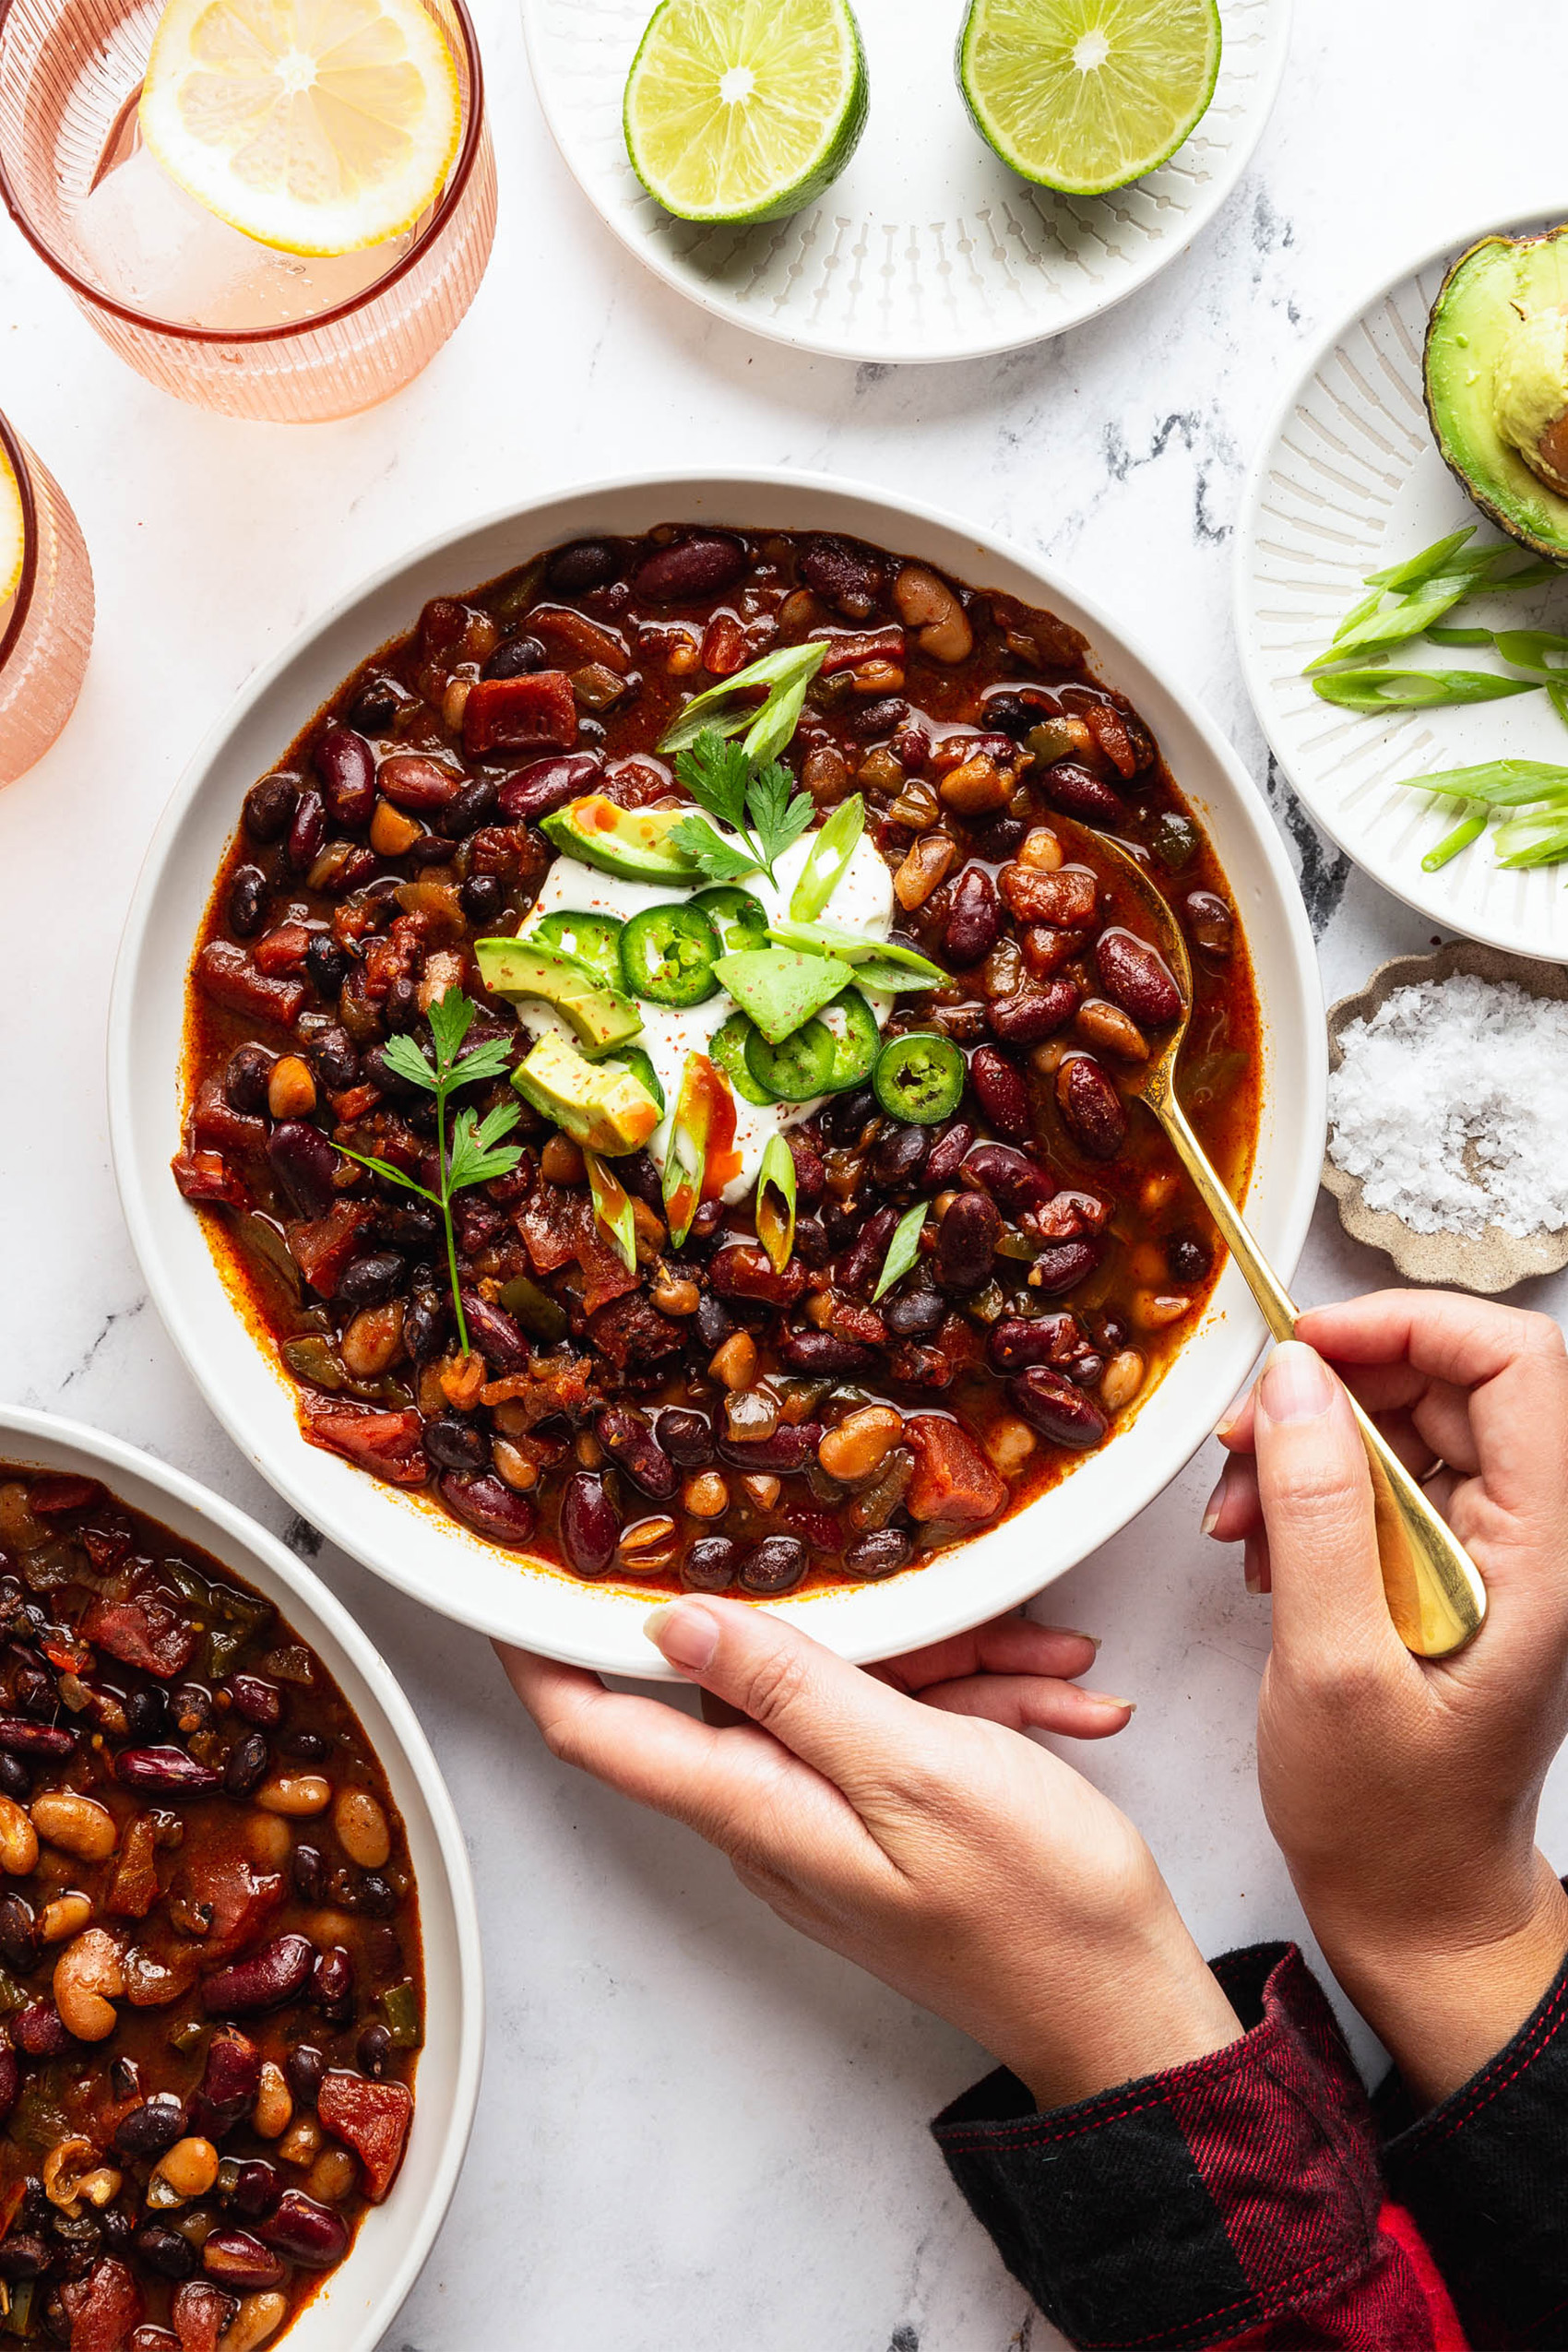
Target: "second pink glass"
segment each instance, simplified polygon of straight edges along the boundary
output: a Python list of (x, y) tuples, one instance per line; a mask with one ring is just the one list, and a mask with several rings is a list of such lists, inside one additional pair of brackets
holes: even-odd
[(0, 786), (13, 781), (42, 756), (63, 729), (79, 695), (93, 631), (94, 592), (87, 549), (75, 516), (54, 480), (0, 415), (0, 450), (16, 481), (22, 507), (22, 570), (13, 596), (0, 601)]

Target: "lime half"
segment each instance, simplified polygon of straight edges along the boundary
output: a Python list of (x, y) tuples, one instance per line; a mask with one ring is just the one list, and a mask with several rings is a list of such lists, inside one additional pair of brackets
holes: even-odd
[(1221, 55), (1221, 29), (1216, 0), (972, 0), (956, 51), (959, 89), (980, 132), (1003, 160), (1030, 181), (1072, 195), (1099, 195), (1137, 179), (1166, 160), (1190, 134), (1212, 100)]
[(846, 0), (663, 0), (646, 30), (626, 84), (623, 125), (631, 164), (648, 193), (672, 215), (701, 222), (761, 222), (795, 212), (819, 196), (844, 168), (861, 137), (867, 113), (867, 77), (859, 30)]

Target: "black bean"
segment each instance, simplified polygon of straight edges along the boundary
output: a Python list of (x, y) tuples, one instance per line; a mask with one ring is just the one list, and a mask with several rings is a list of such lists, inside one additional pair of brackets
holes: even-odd
[(484, 665), (482, 674), (487, 679), (509, 678), (536, 671), (546, 666), (548, 656), (545, 648), (538, 639), (525, 634), (508, 639), (500, 646)]
[(392, 2049), (391, 2035), (384, 2025), (373, 2022), (361, 2032), (355, 2047), (356, 2063), (361, 2071), (374, 2080), (381, 2077)]
[(371, 678), (361, 689), (350, 707), (348, 716), (352, 726), (362, 733), (376, 736), (386, 735), (394, 725), (400, 704), (410, 698), (395, 682), (383, 678)]
[(704, 1291), (693, 1320), (697, 1338), (703, 1347), (711, 1352), (716, 1350), (736, 1329), (735, 1319), (722, 1301), (709, 1292)]
[(104, 2243), (118, 2253), (131, 2247), (137, 2226), (133, 2215), (123, 2208), (111, 2206), (100, 2215), (100, 2225)]
[(238, 2211), (252, 2219), (263, 2218), (272, 2211), (283, 2192), (283, 2180), (276, 2167), (264, 2158), (251, 2158), (238, 2163), (231, 2201)]
[(459, 897), (463, 911), (473, 923), (486, 926), (493, 925), (500, 917), (505, 902), (505, 893), (499, 877), (489, 872), (470, 874), (461, 887)]
[(0, 1751), (0, 1792), (19, 1802), (25, 1802), (31, 1794), (31, 1775), (20, 1757), (7, 1752)]
[(325, 1859), (320, 1850), (309, 1844), (297, 1844), (290, 1858), (291, 1874), (296, 1893), (302, 1902), (310, 1905), (319, 1905), (325, 1897), (327, 1878)]
[(953, 1200), (938, 1229), (937, 1261), (942, 1285), (951, 1291), (968, 1292), (980, 1289), (990, 1277), (1002, 1220), (994, 1204), (986, 1194), (965, 1192)]
[(290, 2052), (283, 2070), (292, 2095), (298, 2100), (314, 2105), (327, 2071), (326, 2056), (320, 2049), (311, 2044), (302, 2043)]
[(186, 2123), (185, 2103), (172, 2092), (158, 2092), (129, 2111), (116, 2125), (113, 2135), (114, 2151), (121, 2156), (134, 2160), (157, 2158), (184, 2133)]
[(225, 1793), (235, 1799), (247, 1799), (260, 1784), (267, 1772), (269, 1761), (268, 1742), (261, 1730), (252, 1730), (230, 1750), (224, 1764), (223, 1780)]
[(305, 951), (305, 967), (314, 984), (324, 998), (335, 998), (340, 992), (350, 967), (350, 957), (328, 931), (320, 931), (313, 933)]
[(930, 1146), (930, 1129), (921, 1125), (892, 1122), (885, 1125), (873, 1148), (871, 1171), (877, 1186), (893, 1191), (917, 1182)]
[(475, 1471), (488, 1468), (490, 1456), (486, 1439), (473, 1424), (456, 1417), (444, 1416), (425, 1421), (422, 1442), (428, 1456), (441, 1468), (456, 1471)]
[(438, 832), (448, 840), (463, 839), (488, 822), (495, 808), (499, 789), (498, 779), (481, 777), (465, 785), (440, 811), (435, 820)]
[(867, 1087), (854, 1089), (831, 1100), (821, 1112), (821, 1123), (825, 1132), (832, 1141), (842, 1144), (851, 1144), (857, 1141), (866, 1123), (875, 1111), (875, 1098), (871, 1088)]
[(906, 1290), (897, 1291), (882, 1303), (881, 1311), (888, 1329), (902, 1339), (921, 1336), (937, 1329), (948, 1312), (946, 1302), (938, 1291), (922, 1284)]
[(741, 1548), (731, 1538), (721, 1535), (708, 1535), (695, 1539), (689, 1547), (681, 1565), (682, 1583), (687, 1589), (713, 1592), (723, 1591), (732, 1583)]
[(267, 1107), (268, 1083), (274, 1058), (264, 1047), (248, 1042), (236, 1049), (226, 1066), (224, 1080), (224, 1095), (235, 1111), (253, 1116), (259, 1115)]
[(1011, 858), (1023, 839), (1026, 828), (1023, 820), (1008, 815), (999, 815), (971, 832), (971, 844), (976, 855), (990, 863), (999, 864)]
[(0, 1899), (0, 1958), (14, 1975), (26, 1977), (37, 1964), (41, 1941), (32, 1907), (16, 1891), (7, 1891)]
[(365, 1871), (354, 1873), (343, 1895), (346, 1907), (351, 1910), (384, 1918), (394, 1915), (398, 1907), (398, 1895), (390, 1882), (379, 1872)]
[(742, 1588), (755, 1595), (772, 1596), (792, 1589), (803, 1578), (808, 1562), (807, 1545), (798, 1537), (776, 1533), (764, 1538), (742, 1560), (736, 1575)]
[(291, 821), (299, 788), (294, 779), (278, 775), (265, 778), (252, 787), (244, 799), (244, 814), (245, 830), (253, 840), (265, 844), (279, 840)]
[(616, 542), (600, 538), (587, 538), (564, 544), (550, 559), (546, 575), (550, 587), (566, 593), (576, 593), (603, 586), (618, 577), (624, 567), (624, 557)]
[(912, 1538), (905, 1530), (889, 1526), (858, 1537), (844, 1550), (843, 1563), (846, 1571), (857, 1577), (871, 1580), (892, 1574), (906, 1564), (912, 1555)]
[[(406, 1280), (406, 1261), (397, 1252), (382, 1251), (368, 1253), (350, 1263), (334, 1295), (339, 1303), (357, 1309), (382, 1304), (398, 1296)], [(450, 1464), (446, 1467), (468, 1467), (462, 1464)]]
[(166, 1693), (159, 1686), (137, 1688), (128, 1693), (125, 1701), (128, 1735), (133, 1741), (142, 1745), (156, 1741), (166, 1725), (168, 1702)]
[(794, 1239), (794, 1252), (808, 1268), (819, 1269), (829, 1264), (834, 1253), (825, 1223), (820, 1217), (807, 1216), (798, 1219)]
[(328, 1743), (321, 1734), (308, 1728), (285, 1729), (279, 1736), (278, 1744), (284, 1753), (304, 1763), (319, 1764), (325, 1761), (329, 1752)]
[(1172, 1234), (1166, 1245), (1167, 1265), (1171, 1279), (1182, 1284), (1194, 1284), (1206, 1277), (1212, 1264), (1211, 1250), (1199, 1236), (1187, 1229)]
[(188, 2278), (196, 2267), (196, 2250), (181, 2232), (158, 2223), (148, 2223), (137, 2231), (133, 2243), (137, 2255), (159, 2275), (177, 2282)]
[(405, 1313), (403, 1337), (410, 1356), (417, 1364), (426, 1362), (439, 1351), (448, 1319), (448, 1309), (444, 1297), (433, 1290), (417, 1290)]
[(699, 1410), (677, 1408), (668, 1409), (659, 1416), (657, 1425), (658, 1440), (671, 1458), (682, 1468), (694, 1469), (707, 1467), (714, 1458), (713, 1435), (708, 1417)]
[(400, 975), (390, 983), (385, 1001), (385, 1016), (388, 1028), (395, 1032), (405, 1032), (412, 1028), (420, 1018), (419, 992), (415, 982), (408, 975)]
[(236, 870), (231, 881), (227, 910), (228, 926), (236, 938), (250, 938), (260, 931), (267, 917), (267, 879), (261, 868), (253, 864), (244, 864)]
[(909, 714), (909, 705), (901, 695), (888, 695), (877, 697), (851, 711), (848, 720), (848, 731), (859, 741), (869, 741), (880, 736), (889, 736), (902, 726)]
[(422, 1090), (417, 1084), (405, 1077), (387, 1061), (385, 1045), (377, 1043), (369, 1047), (362, 1058), (362, 1072), (363, 1078), (394, 1102), (410, 1102), (421, 1098)]

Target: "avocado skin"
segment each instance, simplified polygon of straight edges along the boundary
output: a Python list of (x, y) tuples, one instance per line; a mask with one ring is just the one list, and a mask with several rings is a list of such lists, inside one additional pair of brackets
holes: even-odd
[(603, 795), (588, 795), (543, 817), (540, 828), (556, 849), (620, 878), (654, 883), (691, 884), (699, 874), (695, 862), (670, 845), (659, 846), (656, 838), (637, 838), (638, 834), (656, 837), (695, 812), (688, 810), (629, 811), (614, 810), (612, 822), (588, 826), (579, 824), (576, 813), (589, 802), (604, 802)]
[[(1490, 416), (1495, 355), (1504, 333), (1517, 317), (1510, 298), (1528, 291), (1533, 275), (1548, 280), (1554, 267), (1561, 275), (1560, 290), (1545, 284), (1543, 299), (1568, 299), (1568, 225), (1519, 239), (1492, 235), (1479, 240), (1451, 265), (1431, 307), (1424, 347), (1423, 385), (1428, 418), (1441, 455), (1473, 503), (1501, 529), (1535, 553), (1568, 564), (1568, 502), (1534, 475), (1517, 452), (1503, 440)], [(1467, 350), (1479, 360), (1478, 383), (1462, 382)]]
[(540, 1001), (559, 1011), (587, 1048), (601, 1052), (630, 1041), (642, 1032), (642, 1019), (633, 1001), (596, 983), (593, 975), (569, 956), (544, 944), (519, 938), (483, 939), (476, 943), (476, 954), (484, 985), (494, 994)]

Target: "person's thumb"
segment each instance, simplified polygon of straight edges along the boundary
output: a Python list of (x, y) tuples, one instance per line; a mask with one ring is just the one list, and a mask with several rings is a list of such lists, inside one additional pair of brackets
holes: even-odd
[(1292, 1340), (1276, 1348), (1256, 1390), (1255, 1437), (1258, 1486), (1271, 1566), (1275, 1641), (1283, 1657), (1297, 1663), (1346, 1661), (1396, 1640), (1384, 1595), (1375, 1533), (1372, 1490), (1364, 1447), (1344, 1387), (1311, 1347)]

